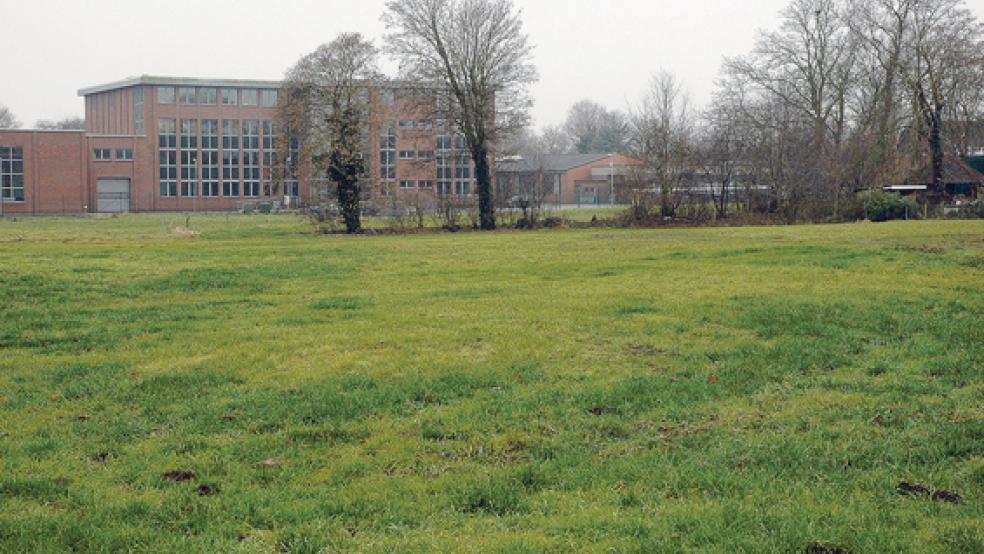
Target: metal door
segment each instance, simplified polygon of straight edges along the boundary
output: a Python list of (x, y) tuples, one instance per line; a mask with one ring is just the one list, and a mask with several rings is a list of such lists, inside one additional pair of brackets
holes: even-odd
[(97, 211), (100, 213), (121, 213), (130, 211), (130, 179), (97, 179)]

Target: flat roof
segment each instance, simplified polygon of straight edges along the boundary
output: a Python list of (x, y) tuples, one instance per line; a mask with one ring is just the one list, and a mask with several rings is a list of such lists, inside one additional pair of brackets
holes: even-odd
[(85, 133), (85, 130), (79, 129), (46, 129), (24, 128), (0, 128), (0, 132), (5, 133), (59, 133), (63, 134), (80, 133)]
[(77, 92), (79, 96), (84, 96), (141, 85), (160, 86), (193, 86), (239, 88), (279, 88), (283, 85), (281, 81), (258, 80), (190, 78), (143, 75), (138, 77), (131, 77), (123, 80), (81, 89)]
[(901, 191), (910, 191), (927, 190), (929, 186), (925, 185), (893, 185), (883, 187), (884, 190)]

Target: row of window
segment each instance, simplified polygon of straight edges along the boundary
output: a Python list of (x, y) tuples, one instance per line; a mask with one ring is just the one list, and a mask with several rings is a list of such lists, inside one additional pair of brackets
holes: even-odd
[[(413, 180), (400, 180), (400, 189), (407, 190), (419, 189), (424, 190), (434, 190), (434, 181), (426, 180), (415, 181)], [(453, 181), (455, 195), (467, 196), (471, 194), (471, 181), (467, 180)], [(437, 194), (443, 196), (451, 194), (452, 186), (452, 181), (437, 181)], [(394, 196), (393, 192), (385, 190), (383, 192), (383, 196)]]
[(24, 172), (23, 151), (22, 147), (0, 146), (0, 202), (24, 202)]
[(430, 160), (434, 158), (434, 153), (433, 149), (428, 151), (399, 151), (399, 159), (404, 160), (411, 160), (415, 159), (426, 160)]
[[(160, 197), (176, 197), (179, 191), (178, 162), (180, 154), (180, 196), (197, 197), (201, 185), (201, 197), (216, 197), (220, 196), (229, 197), (260, 197), (261, 182), (267, 196), (271, 195), (271, 171), (276, 153), (276, 137), (279, 132), (277, 124), (268, 120), (221, 120), (221, 138), (219, 120), (203, 120), (189, 119), (180, 121), (180, 142), (176, 119), (161, 119), (159, 123), (159, 169)], [(295, 176), (299, 145), (291, 140), (288, 151), (286, 188), (285, 194), (296, 196), (299, 191)], [(261, 173), (261, 167), (267, 170)]]
[[(112, 161), (113, 159), (114, 150), (109, 148), (97, 148), (93, 150), (93, 156), (96, 161)], [(121, 149), (115, 149), (115, 159), (118, 161), (133, 161), (133, 149), (123, 148)]]
[(157, 89), (158, 103), (168, 105), (179, 103), (183, 105), (198, 105), (253, 106), (274, 107), (278, 106), (278, 89), (246, 89), (203, 87), (175, 87), (161, 86)]
[(433, 123), (428, 121), (400, 120), (398, 123), (400, 129), (426, 129), (428, 130), (433, 128)]
[(434, 182), (430, 180), (422, 180), (418, 181), (414, 180), (400, 180), (400, 188), (405, 189), (413, 189), (417, 188), (424, 189), (433, 189)]

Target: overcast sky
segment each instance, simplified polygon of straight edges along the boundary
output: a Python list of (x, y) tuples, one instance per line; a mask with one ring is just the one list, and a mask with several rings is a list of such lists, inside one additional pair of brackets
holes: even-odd
[[(0, 47), (5, 75), (0, 80), (0, 104), (8, 105), (25, 127), (39, 119), (82, 115), (82, 100), (77, 97), (77, 89), (142, 74), (210, 78), (277, 79), (301, 56), (343, 31), (358, 31), (380, 43), (385, 30), (379, 20), (386, 0), (242, 0), (220, 2), (211, 0), (1, 0)], [(526, 28), (536, 46), (534, 55), (541, 79), (531, 91), (536, 102), (533, 113), (537, 126), (563, 122), (568, 108), (579, 99), (590, 99), (623, 110), (640, 97), (651, 75), (662, 67), (677, 74), (687, 85), (698, 104), (710, 97), (723, 57), (745, 53), (752, 47), (756, 29), (776, 27), (777, 13), (788, 0), (516, 0), (523, 11)], [(968, 6), (984, 18), (984, 0), (969, 0)]]

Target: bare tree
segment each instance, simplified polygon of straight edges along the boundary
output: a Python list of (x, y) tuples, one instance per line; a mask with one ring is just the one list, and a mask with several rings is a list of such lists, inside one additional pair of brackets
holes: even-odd
[(6, 106), (0, 105), (0, 129), (15, 129), (20, 127), (20, 122), (15, 117), (13, 113)]
[(711, 198), (719, 218), (728, 217), (729, 205), (738, 200), (736, 192), (738, 183), (747, 172), (748, 148), (753, 141), (753, 129), (752, 122), (742, 117), (742, 108), (740, 100), (727, 91), (717, 91), (711, 105), (704, 114), (705, 127), (702, 134), (702, 156)]
[(625, 152), (628, 123), (625, 116), (617, 110), (608, 110), (603, 106), (589, 100), (582, 100), (572, 106), (568, 113), (564, 128), (573, 143), (574, 149), (579, 153), (608, 153)]
[(808, 163), (803, 171), (795, 173), (794, 195), (787, 199), (798, 203), (788, 205), (796, 213), (802, 201), (811, 200), (813, 209), (822, 209), (823, 204), (837, 204), (837, 199), (844, 193), (839, 167), (835, 164), (840, 158), (840, 149), (848, 131), (848, 104), (850, 89), (853, 82), (857, 49), (853, 43), (855, 37), (844, 24), (842, 0), (793, 0), (782, 13), (779, 30), (761, 32), (752, 53), (748, 56), (725, 60), (726, 73), (742, 81), (750, 95), (763, 99), (770, 98), (782, 104), (797, 121), (797, 126), (807, 126), (810, 132), (803, 151), (796, 155)]
[(335, 186), (340, 210), (348, 233), (358, 233), (361, 229), (361, 185), (367, 171), (366, 151), (368, 147), (364, 138), (368, 133), (373, 95), (377, 93), (380, 77), (377, 68), (377, 48), (358, 33), (345, 33), (302, 58), (288, 71), (284, 86), (283, 118), (287, 125), (292, 138), (298, 138), (304, 146), (304, 154), (311, 159), (315, 171), (326, 177)]
[(910, 29), (907, 37), (903, 59), (902, 76), (911, 94), (914, 112), (918, 115), (917, 128), (927, 142), (932, 170), (933, 189), (939, 194), (944, 194), (945, 127), (948, 115), (954, 114), (961, 91), (984, 86), (979, 80), (980, 66), (984, 61), (984, 42), (981, 38), (984, 28), (964, 6), (963, 0), (912, 0), (908, 13)]
[(537, 146), (539, 155), (553, 155), (566, 154), (571, 152), (573, 148), (570, 138), (566, 132), (560, 126), (547, 126), (543, 128), (538, 137)]
[(782, 13), (782, 23), (778, 31), (760, 33), (754, 52), (748, 57), (727, 60), (726, 67), (733, 73), (741, 75), (763, 92), (777, 97), (807, 119), (813, 131), (813, 144), (820, 151), (826, 151), (831, 139), (836, 142), (843, 138), (846, 109), (846, 91), (852, 76), (853, 52), (850, 42), (850, 34), (841, 19), (841, 6), (839, 0), (794, 0)]
[(858, 46), (855, 84), (850, 103), (855, 121), (855, 128), (847, 155), (859, 189), (896, 180), (901, 152), (897, 148), (901, 131), (907, 124), (911, 111), (907, 109), (908, 95), (900, 82), (909, 16), (914, 0), (852, 0), (847, 6), (844, 19), (855, 38)]
[(68, 117), (57, 121), (47, 120), (40, 120), (36, 122), (35, 127), (40, 130), (85, 130), (85, 119), (82, 117)]
[(689, 96), (682, 84), (673, 74), (663, 71), (653, 77), (649, 90), (631, 116), (631, 151), (645, 166), (659, 188), (659, 197), (662, 217), (673, 217), (680, 202), (680, 190), (686, 176), (692, 174), (694, 158), (694, 114), (691, 110)]
[(508, 138), (499, 142), (496, 153), (499, 158), (506, 158), (518, 156), (525, 159), (530, 159), (547, 155), (558, 155), (572, 153), (572, 147), (570, 139), (566, 132), (559, 126), (546, 126), (538, 134), (532, 127), (526, 127), (510, 134)]
[(449, 96), (448, 105), (457, 128), (463, 133), (474, 163), (480, 210), (480, 227), (486, 231), (496, 228), (492, 189), (491, 152), (496, 142), (496, 125), (523, 125), (529, 104), (525, 89), (537, 78), (531, 62), (531, 46), (522, 26), (521, 13), (515, 9), (511, 0), (390, 0), (383, 20), (390, 32), (387, 36), (387, 51), (400, 59), (402, 73), (411, 78), (440, 84)]

